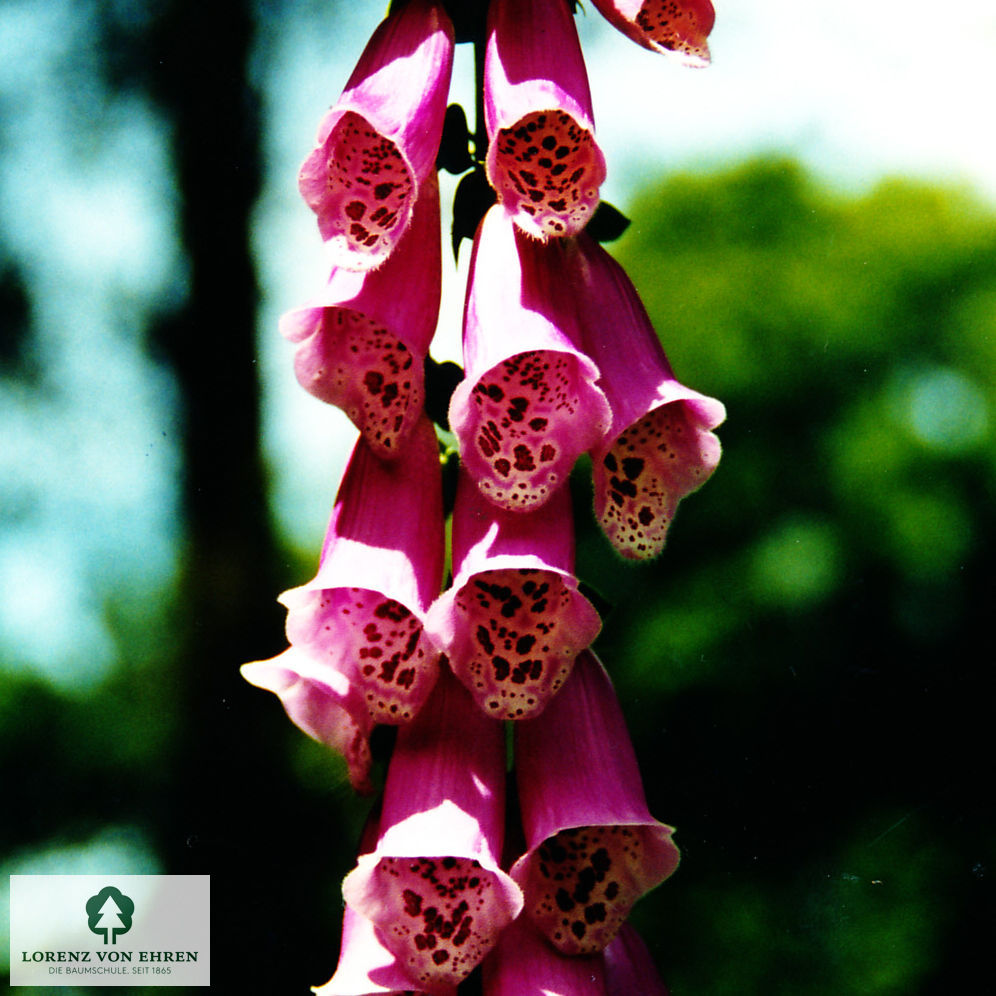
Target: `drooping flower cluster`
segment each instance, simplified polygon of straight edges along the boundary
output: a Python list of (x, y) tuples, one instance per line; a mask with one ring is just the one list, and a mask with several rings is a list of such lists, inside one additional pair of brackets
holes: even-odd
[[(333, 996), (413, 992), (450, 995), (479, 964), (488, 996), (664, 993), (645, 947), (625, 921), (634, 902), (669, 876), (679, 861), (671, 829), (650, 815), (622, 712), (605, 669), (590, 649), (601, 623), (574, 575), (574, 535), (567, 477), (580, 454), (592, 456), (596, 516), (618, 553), (635, 560), (660, 553), (679, 499), (703, 484), (717, 464), (723, 405), (678, 383), (634, 289), (622, 269), (587, 232), (607, 169), (596, 139), (586, 72), (568, 0), (491, 0), (477, 53), (484, 54), (483, 112), (474, 151), (496, 201), (476, 225), (463, 324), (463, 377), (448, 403), (448, 425), (459, 441), (460, 467), (452, 516), (448, 588), (440, 444), (425, 410), (428, 352), (439, 315), (441, 260), (437, 161), (456, 37), (442, 0), (409, 0), (396, 4), (371, 39), (300, 172), (300, 187), (335, 263), (326, 286), (312, 301), (284, 316), (280, 330), (296, 345), (295, 371), (304, 389), (345, 411), (360, 432), (336, 499), (315, 578), (283, 594), (289, 648), (274, 659), (244, 665), (247, 680), (278, 695), (291, 721), (344, 756), (354, 788), (372, 792), (370, 734), (377, 723), (399, 727), (381, 799), (342, 892), (346, 903), (339, 966), (321, 992)], [(704, 65), (713, 15), (709, 0), (596, 0), (607, 19), (643, 45)], [(513, 721), (514, 780), (521, 820), (506, 846), (506, 721)]]

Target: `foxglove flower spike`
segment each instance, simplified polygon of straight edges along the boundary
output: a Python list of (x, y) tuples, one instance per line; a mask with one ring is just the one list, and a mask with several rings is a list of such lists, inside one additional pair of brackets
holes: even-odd
[(698, 68), (708, 66), (711, 58), (707, 40), (715, 20), (714, 8), (710, 0), (594, 0), (595, 6), (610, 23), (628, 37), (650, 50), (674, 57), (687, 67)]
[(512, 867), (511, 875), (524, 891), (526, 912), (556, 947), (565, 954), (591, 954), (602, 950), (617, 932), (637, 899), (672, 874), (680, 857), (671, 839), (672, 830), (649, 814), (635, 755), (620, 707), (607, 674), (590, 650), (578, 656), (570, 677), (541, 717), (515, 724), (517, 784), (527, 851)]
[(410, 222), (415, 199), (429, 174), (434, 171), (441, 136), (453, 58), (453, 26), (437, 0), (410, 0), (378, 26), (362, 55), (340, 98), (320, 123), (316, 147), (301, 167), (298, 184), (303, 197), (316, 213), (322, 238), (331, 246), (334, 265), (359, 270), (375, 268), (387, 259)]
[(488, 716), (500, 719), (519, 719), (539, 714), (569, 675), (575, 656), (589, 645), (600, 629), (599, 615), (579, 590), (574, 573), (573, 520), (568, 487), (558, 488), (541, 511), (508, 513), (486, 500), (464, 471), (459, 480), (451, 534), (455, 581), (431, 608), (425, 628), (448, 655), (450, 666)]
[(484, 84), (484, 109), (489, 144), (486, 162), (487, 176), (505, 210), (522, 230), (540, 240), (579, 233), (597, 206), (600, 187), (606, 176), (604, 157), (594, 138), (593, 113), (589, 86), (577, 34), (566, 0), (493, 0), (489, 5)]
[(578, 456), (602, 438), (611, 420), (607, 402), (595, 382), (600, 372), (579, 346), (576, 307), (565, 273), (564, 247), (558, 242), (542, 246), (516, 230), (497, 204), (489, 210), (478, 229), (470, 269), (463, 333), (464, 379), (454, 392), (449, 411), (450, 426), (460, 441), (461, 460), (486, 497), (502, 508), (517, 511), (540, 507), (564, 481)]
[(712, 430), (726, 418), (723, 404), (678, 383), (637, 293), (619, 263), (585, 234), (572, 244), (573, 281), (579, 296), (583, 346), (602, 371), (600, 384), (612, 408), (612, 424), (607, 434), (592, 450), (596, 516), (610, 541), (625, 558), (648, 559), (661, 551), (679, 500), (705, 483), (719, 462), (721, 447)]
[(460, 683), (444, 670), (431, 697), (414, 722), (399, 731), (385, 786), (380, 838), (373, 853), (362, 855), (342, 885), (346, 903), (374, 923), (384, 944), (392, 951), (415, 985), (436, 994), (441, 988), (458, 984), (487, 955), (501, 932), (522, 908), (522, 892), (497, 864), (502, 846), (504, 802), (504, 732), (502, 724), (483, 715)]
[(360, 272), (334, 268), (324, 292), (307, 305), (282, 316), (280, 330), (287, 339), (299, 343), (295, 357), (295, 370), (300, 384), (315, 396), (344, 410), (379, 457), (390, 459), (396, 455), (417, 419), (424, 403), (423, 366), (438, 318), (441, 282), (438, 179), (433, 171), (422, 185), (411, 224), (388, 261), (376, 271)]
[(288, 609), (287, 634), (292, 646), (302, 646), (359, 685), (374, 723), (400, 724), (411, 719), (427, 697), (438, 675), (438, 650), (423, 631), (424, 615), (441, 587), (444, 548), (441, 485), (437, 441), (431, 425), (423, 415), (395, 461), (380, 461), (361, 437), (356, 444), (340, 486), (315, 578), (306, 584), (283, 593), (279, 598)]

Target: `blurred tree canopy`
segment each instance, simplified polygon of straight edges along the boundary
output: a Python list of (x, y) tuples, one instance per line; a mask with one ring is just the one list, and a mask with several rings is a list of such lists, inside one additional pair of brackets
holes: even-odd
[[(835, 195), (789, 160), (760, 160), (714, 176), (678, 176), (647, 188), (629, 211), (635, 222), (617, 252), (640, 291), (679, 378), (727, 403), (723, 459), (713, 479), (680, 507), (667, 549), (656, 563), (636, 568), (615, 558), (590, 524), (580, 541), (578, 570), (614, 602), (598, 646), (624, 697), (655, 814), (676, 825), (684, 859), (678, 874), (634, 911), (674, 993), (899, 994), (953, 991), (967, 981), (985, 942), (978, 904), (991, 893), (994, 832), (983, 774), (991, 760), (989, 671), (995, 658), (992, 631), (996, 386), (996, 218), (965, 192), (889, 180), (865, 196)], [(579, 511), (589, 501), (579, 474)]]

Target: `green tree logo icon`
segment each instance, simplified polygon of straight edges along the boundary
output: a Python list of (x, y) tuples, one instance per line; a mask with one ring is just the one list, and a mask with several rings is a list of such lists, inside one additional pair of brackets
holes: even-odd
[(134, 910), (134, 901), (112, 886), (106, 886), (88, 900), (85, 907), (88, 918), (89, 929), (96, 934), (103, 934), (105, 944), (116, 943), (117, 936), (131, 929)]

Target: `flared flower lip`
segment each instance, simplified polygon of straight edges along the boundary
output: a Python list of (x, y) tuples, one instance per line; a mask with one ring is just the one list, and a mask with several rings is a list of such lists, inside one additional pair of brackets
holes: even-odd
[(423, 414), (396, 460), (379, 460), (361, 437), (356, 444), (340, 485), (315, 578), (281, 594), (280, 600), (288, 609), (286, 629), (289, 642), (325, 659), (326, 666), (341, 670), (362, 689), (374, 720), (396, 725), (412, 719), (432, 689), (438, 674), (439, 649), (424, 630), (425, 612), (440, 590), (444, 552), (444, 530), (437, 440), (431, 424)]
[[(282, 315), (278, 324), (282, 335), (297, 346), (293, 363), (298, 381), (311, 395), (345, 410), (381, 458), (393, 459), (417, 420), (423, 399), (424, 362), (438, 321), (441, 293), (441, 260), (438, 176), (433, 170), (423, 183), (414, 209), (412, 222), (388, 260), (375, 271), (354, 271), (335, 266), (324, 289), (307, 303)], [(355, 317), (382, 331), (408, 351), (412, 365), (402, 372), (383, 371), (375, 364), (371, 370), (364, 369), (364, 352), (345, 340), (349, 333), (340, 327), (337, 339), (329, 324), (338, 312), (348, 320)], [(386, 432), (377, 420), (388, 417), (387, 404), (390, 393), (406, 391), (409, 399), (401, 430)], [(383, 349), (377, 357), (383, 367)], [(368, 417), (364, 402), (373, 414)]]
[[(495, 0), (489, 5), (484, 76), (484, 113), (489, 144), (485, 161), (486, 174), (503, 207), (520, 228), (534, 238), (545, 241), (551, 234), (533, 218), (531, 202), (518, 187), (522, 180), (514, 180), (500, 168), (499, 132), (529, 120), (534, 128), (534, 115), (567, 115), (584, 135), (591, 160), (583, 165), (593, 173), (586, 180), (584, 202), (558, 208), (560, 230), (553, 234), (567, 236), (577, 234), (598, 205), (598, 191), (606, 176), (605, 158), (594, 137), (594, 118), (589, 83), (573, 18), (563, 0)], [(539, 202), (545, 186), (555, 178), (543, 169), (544, 179), (530, 188)], [(528, 160), (534, 172), (541, 159)], [(522, 30), (522, 22), (529, 22), (530, 30)]]
[(361, 693), (345, 674), (317, 660), (308, 652), (292, 646), (275, 658), (247, 663), (240, 669), (243, 678), (254, 686), (276, 693), (291, 721), (314, 739), (339, 752), (346, 762), (350, 783), (356, 791), (365, 794), (373, 790), (370, 780), (371, 758), (369, 743), (372, 724)]
[[(540, 245), (519, 232), (497, 204), (483, 218), (474, 241), (464, 315), (463, 345), (465, 376), (454, 391), (449, 408), (449, 423), (460, 441), (462, 463), (491, 501), (511, 509), (539, 507), (566, 477), (577, 456), (598, 442), (611, 422), (609, 406), (597, 384), (600, 374), (595, 364), (581, 348), (575, 303), (564, 279), (565, 263), (561, 244)], [(557, 421), (550, 426), (548, 417), (526, 447), (530, 472), (528, 490), (519, 494), (514, 476), (502, 478), (496, 469), (500, 458), (512, 468), (512, 460), (494, 455), (503, 453), (501, 439), (507, 434), (509, 441), (533, 422), (528, 408), (509, 412), (500, 422), (481, 413), (478, 403), (491, 404), (487, 397), (475, 398), (485, 377), (500, 377), (505, 365), (537, 356), (534, 365), (541, 366), (546, 357), (563, 359), (575, 373), (578, 395), (576, 410), (561, 414), (569, 405), (563, 400), (556, 409)], [(548, 465), (530, 449), (552, 441), (561, 445), (561, 450)], [(544, 381), (541, 389), (553, 388)]]
[(684, 38), (685, 46), (669, 47), (657, 41), (639, 23), (638, 19), (644, 6), (649, 6), (645, 0), (593, 0), (594, 5), (605, 18), (618, 30), (633, 41), (645, 48), (689, 68), (704, 68), (710, 66), (711, 56), (707, 39), (714, 25), (715, 13), (710, 0), (679, 0), (673, 5), (682, 9), (693, 8), (696, 16), (701, 19), (698, 37), (693, 44)]
[[(469, 912), (474, 920), (472, 945), (484, 946), (476, 958), (462, 951), (473, 962), (459, 967), (462, 979), (493, 945), (500, 931), (518, 915), (522, 907), (521, 890), (501, 868), (498, 859), (502, 846), (504, 799), (504, 735), (501, 723), (481, 715), (467, 693), (454, 677), (444, 672), (423, 710), (410, 725), (401, 729), (389, 769), (381, 817), (381, 832), (374, 851), (362, 855), (343, 883), (343, 895), (348, 905), (373, 921), (386, 945), (404, 962), (412, 946), (423, 952), (427, 945), (408, 941), (423, 919), (428, 937), (442, 911), (426, 909), (426, 905), (442, 905), (448, 891), (441, 880), (437, 889), (427, 877), (438, 872), (445, 880), (446, 870), (461, 861), (476, 863), (480, 882), (461, 883), (459, 896), (486, 896), (481, 907), (453, 913), (462, 919)], [(448, 934), (438, 934), (441, 950), (452, 944), (455, 958), (433, 959), (439, 973), (429, 965), (430, 979), (416, 979), (417, 986), (434, 992), (454, 981), (449, 977), (463, 941), (453, 925)], [(408, 862), (418, 863), (420, 871), (401, 895), (392, 895), (402, 871)], [(411, 890), (426, 889), (425, 902)], [(402, 910), (410, 926), (395, 919)], [(459, 924), (471, 934), (468, 921)]]
[[(401, 996), (412, 991), (413, 982), (404, 972), (395, 956), (383, 943), (372, 922), (347, 905), (343, 912), (343, 929), (340, 959), (335, 973), (326, 984), (311, 989), (318, 996)], [(456, 988), (443, 986), (433, 996), (456, 996)]]
[[(318, 129), (316, 148), (306, 159), (299, 172), (299, 188), (304, 199), (316, 213), (322, 238), (331, 244), (335, 264), (359, 270), (379, 267), (390, 254), (411, 220), (414, 196), (434, 167), (440, 141), (453, 60), (454, 34), (452, 25), (442, 6), (435, 0), (411, 0), (381, 22), (368, 43), (337, 103), (323, 117)], [(336, 196), (329, 193), (327, 174), (330, 152), (329, 142), (337, 124), (349, 114), (359, 118), (397, 149), (412, 190), (396, 220), (387, 231), (384, 245), (371, 254), (354, 250), (340, 227), (341, 220), (329, 212)]]
[(567, 677), (575, 655), (593, 641), (602, 626), (599, 614), (579, 590), (574, 572), (574, 535), (569, 488), (559, 488), (541, 510), (518, 512), (501, 510), (485, 498), (465, 471), (460, 472), (453, 518), (452, 547), (455, 576), (450, 588), (437, 599), (426, 617), (426, 629), (447, 654), (451, 668), (488, 715), (512, 720), (539, 714)]
[[(679, 863), (679, 853), (672, 839), (673, 829), (654, 818), (648, 810), (639, 769), (620, 706), (604, 668), (590, 650), (579, 654), (570, 677), (540, 718), (520, 721), (515, 728), (516, 778), (527, 851), (511, 865), (510, 874), (523, 890), (528, 914), (564, 953), (594, 952), (607, 943), (632, 904), (671, 875)], [(557, 877), (557, 861), (576, 869), (577, 881)]]

